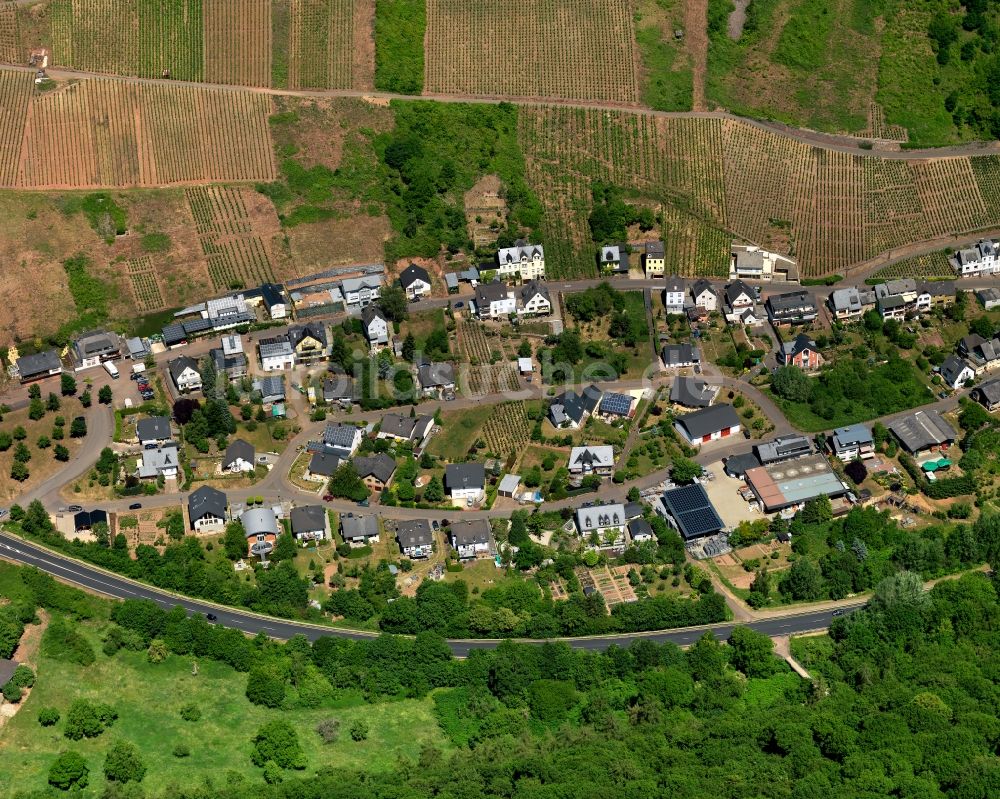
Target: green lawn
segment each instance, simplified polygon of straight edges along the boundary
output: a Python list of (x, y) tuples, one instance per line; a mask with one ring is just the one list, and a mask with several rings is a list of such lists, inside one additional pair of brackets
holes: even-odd
[(432, 454), (453, 462), (464, 460), (469, 449), (476, 440), (487, 417), (482, 408), (472, 408), (455, 411), (443, 411), (441, 415), (442, 419), (441, 430), (432, 437), (427, 449)]
[[(199, 660), (197, 676), (192, 676), (192, 658), (171, 655), (163, 664), (149, 664), (144, 653), (122, 652), (111, 658), (105, 657), (97, 646), (98, 660), (89, 669), (42, 658), (36, 686), (20, 712), (7, 724), (0, 737), (3, 766), (0, 770), (0, 795), (12, 796), (15, 791), (36, 791), (46, 787), (47, 770), (58, 753), (69, 748), (85, 756), (90, 767), (91, 783), (84, 795), (98, 796), (104, 786), (102, 767), (104, 754), (113, 740), (121, 738), (134, 742), (141, 749), (148, 771), (143, 785), (150, 794), (160, 794), (172, 784), (194, 785), (206, 779), (224, 780), (226, 771), (234, 771), (257, 780), (262, 772), (249, 762), (249, 741), (262, 723), (277, 716), (289, 720), (297, 730), (311, 771), (327, 766), (369, 771), (396, 769), (398, 757), (416, 760), (423, 744), (449, 749), (434, 719), (432, 698), (367, 705), (353, 693), (340, 700), (337, 707), (314, 710), (271, 710), (251, 705), (244, 695), (246, 677), (215, 661)], [(111, 729), (95, 739), (71, 742), (62, 735), (66, 711), (73, 700), (81, 697), (112, 704), (120, 716)], [(340, 741), (324, 746), (314, 730), (319, 720), (336, 717), (341, 723)], [(58, 708), (64, 718), (55, 727), (43, 728), (37, 722), (38, 710), (49, 706)], [(367, 741), (353, 742), (347, 730), (355, 719), (365, 719), (371, 728)], [(178, 710), (186, 703), (195, 703), (203, 710), (200, 722), (182, 721)], [(191, 756), (179, 761), (171, 752), (178, 743), (189, 745)], [(87, 632), (96, 642), (96, 631), (88, 627)]]

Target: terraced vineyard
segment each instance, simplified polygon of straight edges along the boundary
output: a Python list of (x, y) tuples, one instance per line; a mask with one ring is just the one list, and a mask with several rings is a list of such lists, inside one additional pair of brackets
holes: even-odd
[(948, 261), (948, 256), (942, 251), (906, 259), (878, 270), (873, 276), (885, 280), (904, 277), (923, 278), (954, 278), (955, 274)]
[(605, 180), (638, 195), (636, 201), (660, 207), (670, 268), (686, 275), (721, 274), (729, 237), (742, 238), (797, 258), (803, 276), (835, 273), (905, 243), (1000, 227), (1000, 156), (894, 161), (872, 155), (857, 156), (813, 147), (739, 120), (653, 118), (643, 113), (537, 107), (523, 109), (519, 118), (519, 136), (526, 159), (528, 181), (540, 197), (545, 212), (542, 231), (551, 279), (593, 275), (595, 246), (586, 222), (592, 206), (590, 187), (594, 180)]
[(425, 88), (429, 92), (456, 93), (497, 96), (544, 97), (635, 103), (639, 100), (635, 58), (635, 32), (631, 4), (612, 0), (536, 0), (530, 4), (519, 0), (427, 0)]
[(271, 76), (272, 30), (270, 0), (212, 0), (204, 5), (204, 79), (209, 82), (249, 86), (270, 86)]
[(497, 404), (481, 430), (489, 451), (505, 457), (510, 454), (520, 452), (528, 444), (531, 426), (526, 411), (526, 407), (524, 401)]
[(180, 85), (132, 85), (113, 79), (80, 80), (44, 94), (34, 93), (31, 78), (26, 74), (0, 70), (0, 93), (10, 101), (0, 105), (0, 131), (6, 134), (0, 147), (0, 184), (9, 187), (41, 188), (48, 187), (73, 188), (146, 186), (205, 181), (240, 181), (273, 180), (275, 174), (267, 118), (271, 110), (269, 97), (250, 92), (210, 90)]
[(273, 264), (264, 241), (253, 231), (244, 193), (247, 189), (218, 187), (197, 187), (185, 191), (189, 206), (196, 225), (200, 243), (208, 265), (208, 272), (214, 287), (220, 290), (249, 287), (275, 279)]
[(0, 0), (0, 62), (15, 63), (21, 61), (25, 58), (20, 51), (18, 35), (17, 6), (13, 0)]
[(124, 262), (125, 270), (129, 278), (137, 309), (144, 312), (155, 310), (164, 307), (163, 296), (157, 278), (155, 267), (151, 256), (144, 256)]

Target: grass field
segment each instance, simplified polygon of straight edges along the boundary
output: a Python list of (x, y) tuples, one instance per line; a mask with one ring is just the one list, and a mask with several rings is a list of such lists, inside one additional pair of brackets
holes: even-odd
[(496, 96), (549, 97), (634, 103), (639, 95), (633, 53), (635, 37), (632, 14), (627, 4), (610, 0), (542, 0), (527, 5), (519, 0), (429, 0), (427, 7), (426, 91)]
[(693, 78), (690, 56), (684, 47), (675, 37), (675, 31), (683, 28), (685, 17), (684, 3), (679, 0), (640, 0), (635, 17), (635, 33), (641, 59), (639, 74), (641, 104), (658, 110), (673, 111), (683, 111), (692, 110)]
[(468, 451), (479, 435), (484, 421), (484, 411), (478, 407), (454, 411), (442, 411), (442, 430), (433, 436), (427, 449), (432, 454), (453, 462), (463, 461)]
[[(87, 793), (95, 795), (103, 788), (102, 759), (111, 741), (122, 738), (133, 742), (141, 749), (148, 771), (142, 787), (157, 795), (177, 783), (180, 771), (185, 785), (194, 784), (204, 778), (217, 779), (228, 770), (257, 778), (261, 772), (251, 764), (248, 753), (250, 739), (264, 721), (280, 717), (294, 724), (311, 770), (328, 766), (383, 772), (396, 767), (399, 756), (416, 760), (423, 744), (449, 749), (435, 722), (432, 699), (401, 701), (367, 706), (358, 698), (347, 696), (335, 708), (273, 711), (250, 704), (244, 695), (246, 677), (215, 661), (200, 660), (197, 676), (192, 676), (192, 658), (171, 655), (163, 664), (149, 664), (144, 653), (122, 652), (110, 659), (102, 655), (94, 630), (88, 627), (84, 630), (95, 643), (99, 658), (93, 666), (86, 668), (42, 658), (37, 683), (24, 707), (6, 726), (0, 738), (4, 768), (0, 770), (0, 794), (7, 796), (17, 791), (40, 790), (45, 787), (48, 767), (60, 751), (68, 748), (83, 754), (90, 768), (91, 783)], [(62, 724), (45, 729), (35, 720), (41, 707), (57, 707), (63, 715), (76, 697), (113, 704), (120, 716), (111, 729), (96, 739), (68, 742), (61, 734)], [(342, 733), (338, 742), (324, 746), (313, 728), (326, 717), (340, 719)], [(370, 724), (368, 740), (355, 743), (345, 731), (360, 717)], [(181, 706), (194, 702), (203, 712), (199, 722), (186, 722), (178, 716)], [(171, 754), (176, 744), (187, 744), (192, 754), (181, 762)]]

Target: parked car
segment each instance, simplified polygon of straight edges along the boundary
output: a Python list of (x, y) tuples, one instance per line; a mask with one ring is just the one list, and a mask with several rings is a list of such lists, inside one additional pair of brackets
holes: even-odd
[(70, 512), (80, 512), (84, 509), (79, 505), (76, 504), (68, 506), (67, 510)]
[(464, 306), (464, 302), (462, 301), (458, 301), (454, 304), (454, 308), (463, 308)]
[(435, 531), (439, 529), (439, 523), (437, 520), (433, 520), (432, 523), (432, 527)]
[(323, 501), (329, 502), (333, 501), (334, 498), (332, 494), (324, 494), (323, 497)]
[(365, 499), (358, 502), (357, 501), (357, 505), (361, 507), (369, 507), (370, 503), (368, 498)]
[(128, 509), (131, 510), (137, 510), (142, 508), (142, 503), (133, 503), (129, 505)]

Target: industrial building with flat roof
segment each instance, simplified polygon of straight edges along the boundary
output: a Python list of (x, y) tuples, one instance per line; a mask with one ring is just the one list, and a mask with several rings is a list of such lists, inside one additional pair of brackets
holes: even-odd
[(819, 453), (791, 460), (747, 469), (744, 476), (747, 484), (762, 504), (765, 513), (769, 513), (800, 505), (808, 500), (824, 495), (832, 499), (846, 494), (848, 489), (832, 469), (824, 456)]

